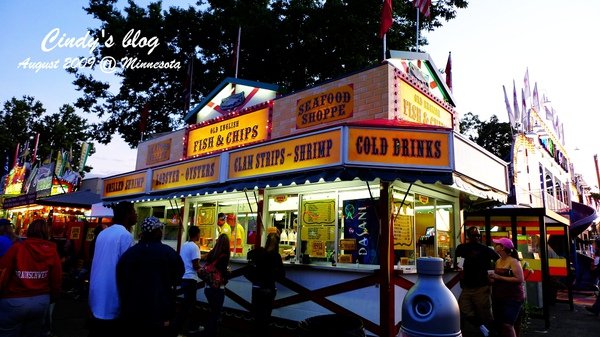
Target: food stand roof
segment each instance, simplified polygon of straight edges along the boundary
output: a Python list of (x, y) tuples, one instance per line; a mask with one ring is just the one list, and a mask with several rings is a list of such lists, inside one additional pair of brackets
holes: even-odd
[(46, 198), (38, 199), (35, 203), (42, 205), (56, 206), (71, 207), (77, 207), (90, 208), (94, 204), (101, 202), (101, 198), (99, 194), (91, 192), (90, 190), (82, 190), (78, 191), (51, 196)]

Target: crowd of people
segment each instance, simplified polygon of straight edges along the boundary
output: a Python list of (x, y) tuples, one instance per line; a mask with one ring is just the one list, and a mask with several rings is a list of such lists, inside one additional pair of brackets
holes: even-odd
[[(234, 217), (220, 216), (219, 220), (230, 226), (230, 231), (221, 233), (202, 263), (198, 242), (200, 229), (195, 226), (188, 227), (188, 241), (183, 244), (179, 254), (171, 247), (162, 243), (163, 225), (159, 219), (151, 216), (144, 219), (139, 226), (140, 236), (137, 244), (131, 230), (138, 220), (135, 208), (131, 202), (121, 202), (113, 206), (112, 224), (105, 228), (98, 226), (90, 248), (89, 281), (88, 301), (90, 317), (88, 324), (90, 337), (139, 335), (162, 337), (189, 336), (218, 336), (226, 286), (230, 274), (231, 234), (237, 226)], [(15, 235), (10, 221), (0, 218), (0, 313), (0, 336), (50, 336), (52, 305), (59, 296), (64, 285), (64, 271), (59, 248), (50, 238), (48, 221), (40, 218), (29, 224), (25, 238), (21, 239)], [(279, 253), (279, 234), (269, 233), (265, 248), (259, 247), (247, 254), (258, 277), (252, 279), (252, 312), (255, 319), (254, 335), (265, 335), (276, 292), (275, 281), (284, 276), (282, 259)], [(195, 308), (198, 287), (203, 284), (209, 312), (203, 327)]]

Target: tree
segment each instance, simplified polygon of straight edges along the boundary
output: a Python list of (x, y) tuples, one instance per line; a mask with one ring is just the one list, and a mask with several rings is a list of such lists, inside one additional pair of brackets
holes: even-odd
[(459, 128), (460, 132), (476, 143), (503, 160), (508, 161), (511, 159), (511, 154), (513, 138), (512, 128), (509, 123), (499, 121), (496, 115), (492, 115), (488, 122), (480, 120), (478, 115), (475, 115), (470, 112), (463, 116), (459, 122)]
[[(95, 52), (96, 62), (111, 57), (118, 61), (115, 73), (122, 81), (116, 94), (110, 93), (108, 84), (80, 69), (69, 69), (75, 76), (74, 84), (83, 94), (75, 105), (84, 111), (96, 114), (103, 120), (93, 128), (102, 143), (110, 142), (112, 135), (118, 132), (131, 147), (138, 146), (141, 131), (150, 134), (170, 131), (182, 126), (182, 119), (188, 111), (183, 111), (187, 63), (193, 61), (192, 98), (197, 103), (228, 76), (234, 76), (236, 43), (239, 27), (242, 31), (239, 57), (239, 78), (278, 84), (281, 94), (296, 90), (380, 63), (382, 57), (381, 40), (377, 37), (382, 0), (215, 0), (199, 1), (197, 7), (163, 9), (161, 2), (151, 3), (144, 9), (130, 0), (122, 12), (115, 5), (118, 0), (90, 0), (86, 12), (101, 21), (100, 26), (90, 32), (101, 42)], [(410, 0), (394, 3), (394, 24), (387, 35), (388, 46), (401, 50), (412, 50), (415, 38), (416, 11)], [(464, 0), (439, 0), (432, 6), (430, 18), (421, 20), (421, 29), (431, 31), (455, 17), (457, 8), (465, 8), (468, 3)], [(145, 68), (134, 67), (137, 61), (155, 65), (173, 64), (173, 67)], [(144, 37), (149, 46), (133, 47), (129, 44), (137, 32), (139, 44)], [(419, 45), (427, 45), (426, 39), (421, 34)], [(149, 120), (145, 121), (142, 112), (148, 110)]]
[[(29, 96), (25, 96), (21, 99), (13, 98), (5, 102), (0, 113), (0, 150), (7, 155), (1, 159), (9, 158), (9, 169), (14, 160), (17, 144), (21, 146), (21, 152), (26, 143), (29, 142), (29, 149), (34, 149), (35, 135), (39, 133), (39, 143), (35, 160), (54, 159), (50, 158), (52, 154), (56, 155), (58, 150), (70, 151), (73, 155), (71, 163), (75, 168), (79, 168), (79, 156), (83, 142), (87, 142), (91, 140), (90, 127), (84, 119), (76, 114), (74, 108), (70, 105), (66, 104), (61, 107), (57, 113), (47, 115), (42, 103)], [(31, 162), (33, 153), (29, 153), (29, 157), (24, 159)], [(84, 171), (89, 172), (92, 167), (86, 167)]]

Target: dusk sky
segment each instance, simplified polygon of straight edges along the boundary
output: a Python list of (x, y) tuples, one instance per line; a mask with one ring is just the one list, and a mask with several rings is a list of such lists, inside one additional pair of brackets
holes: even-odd
[[(600, 57), (595, 41), (600, 32), (600, 25), (597, 20), (600, 15), (600, 1), (590, 0), (557, 1), (535, 0), (471, 0), (468, 9), (458, 11), (457, 17), (432, 33), (420, 32), (430, 43), (421, 50), (429, 53), (439, 69), (445, 68), (448, 52), (452, 52), (452, 64), (454, 95), (459, 114), (474, 113), (484, 120), (495, 114), (502, 121), (508, 121), (502, 86), (506, 87), (511, 98), (514, 80), (520, 94), (525, 73), (528, 68), (531, 87), (537, 82), (539, 93), (548, 96), (564, 125), (567, 154), (575, 164), (575, 172), (581, 173), (593, 190), (598, 191), (593, 156), (600, 151), (597, 136), (600, 119), (595, 112), (596, 89), (593, 84), (600, 76), (600, 68), (588, 62)], [(15, 96), (31, 95), (43, 103), (49, 113), (55, 113), (62, 104), (73, 103), (79, 94), (72, 84), (73, 77), (61, 68), (66, 58), (91, 55), (86, 48), (56, 48), (46, 51), (41, 48), (43, 39), (56, 28), (70, 37), (84, 37), (90, 27), (98, 26), (94, 19), (86, 15), (82, 8), (87, 5), (88, 0), (5, 0), (0, 2), (0, 19), (5, 28), (0, 32), (0, 101), (4, 102)], [(119, 139), (115, 139), (109, 146), (96, 146), (97, 151), (87, 163), (94, 167), (92, 175), (105, 176), (131, 171), (135, 168), (135, 152)], [(18, 65), (28, 59), (33, 62), (58, 62), (58, 69), (25, 70)], [(185, 5), (195, 1), (163, 1), (163, 8), (172, 4)], [(150, 1), (136, 1), (144, 5)], [(95, 116), (88, 115), (88, 119), (95, 120)], [(102, 75), (107, 80), (112, 78), (107, 75)]]

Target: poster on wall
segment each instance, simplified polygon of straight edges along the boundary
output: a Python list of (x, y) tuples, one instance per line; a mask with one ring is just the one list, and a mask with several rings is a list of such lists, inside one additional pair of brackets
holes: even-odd
[(356, 200), (347, 200), (343, 202), (344, 232), (344, 240), (349, 240), (354, 239), (356, 242), (356, 249), (345, 251), (344, 255), (352, 255), (352, 262), (358, 262), (364, 264), (378, 264), (377, 253), (377, 239), (379, 235), (379, 227), (378, 220), (376, 215), (373, 201), (369, 199), (358, 199)]

